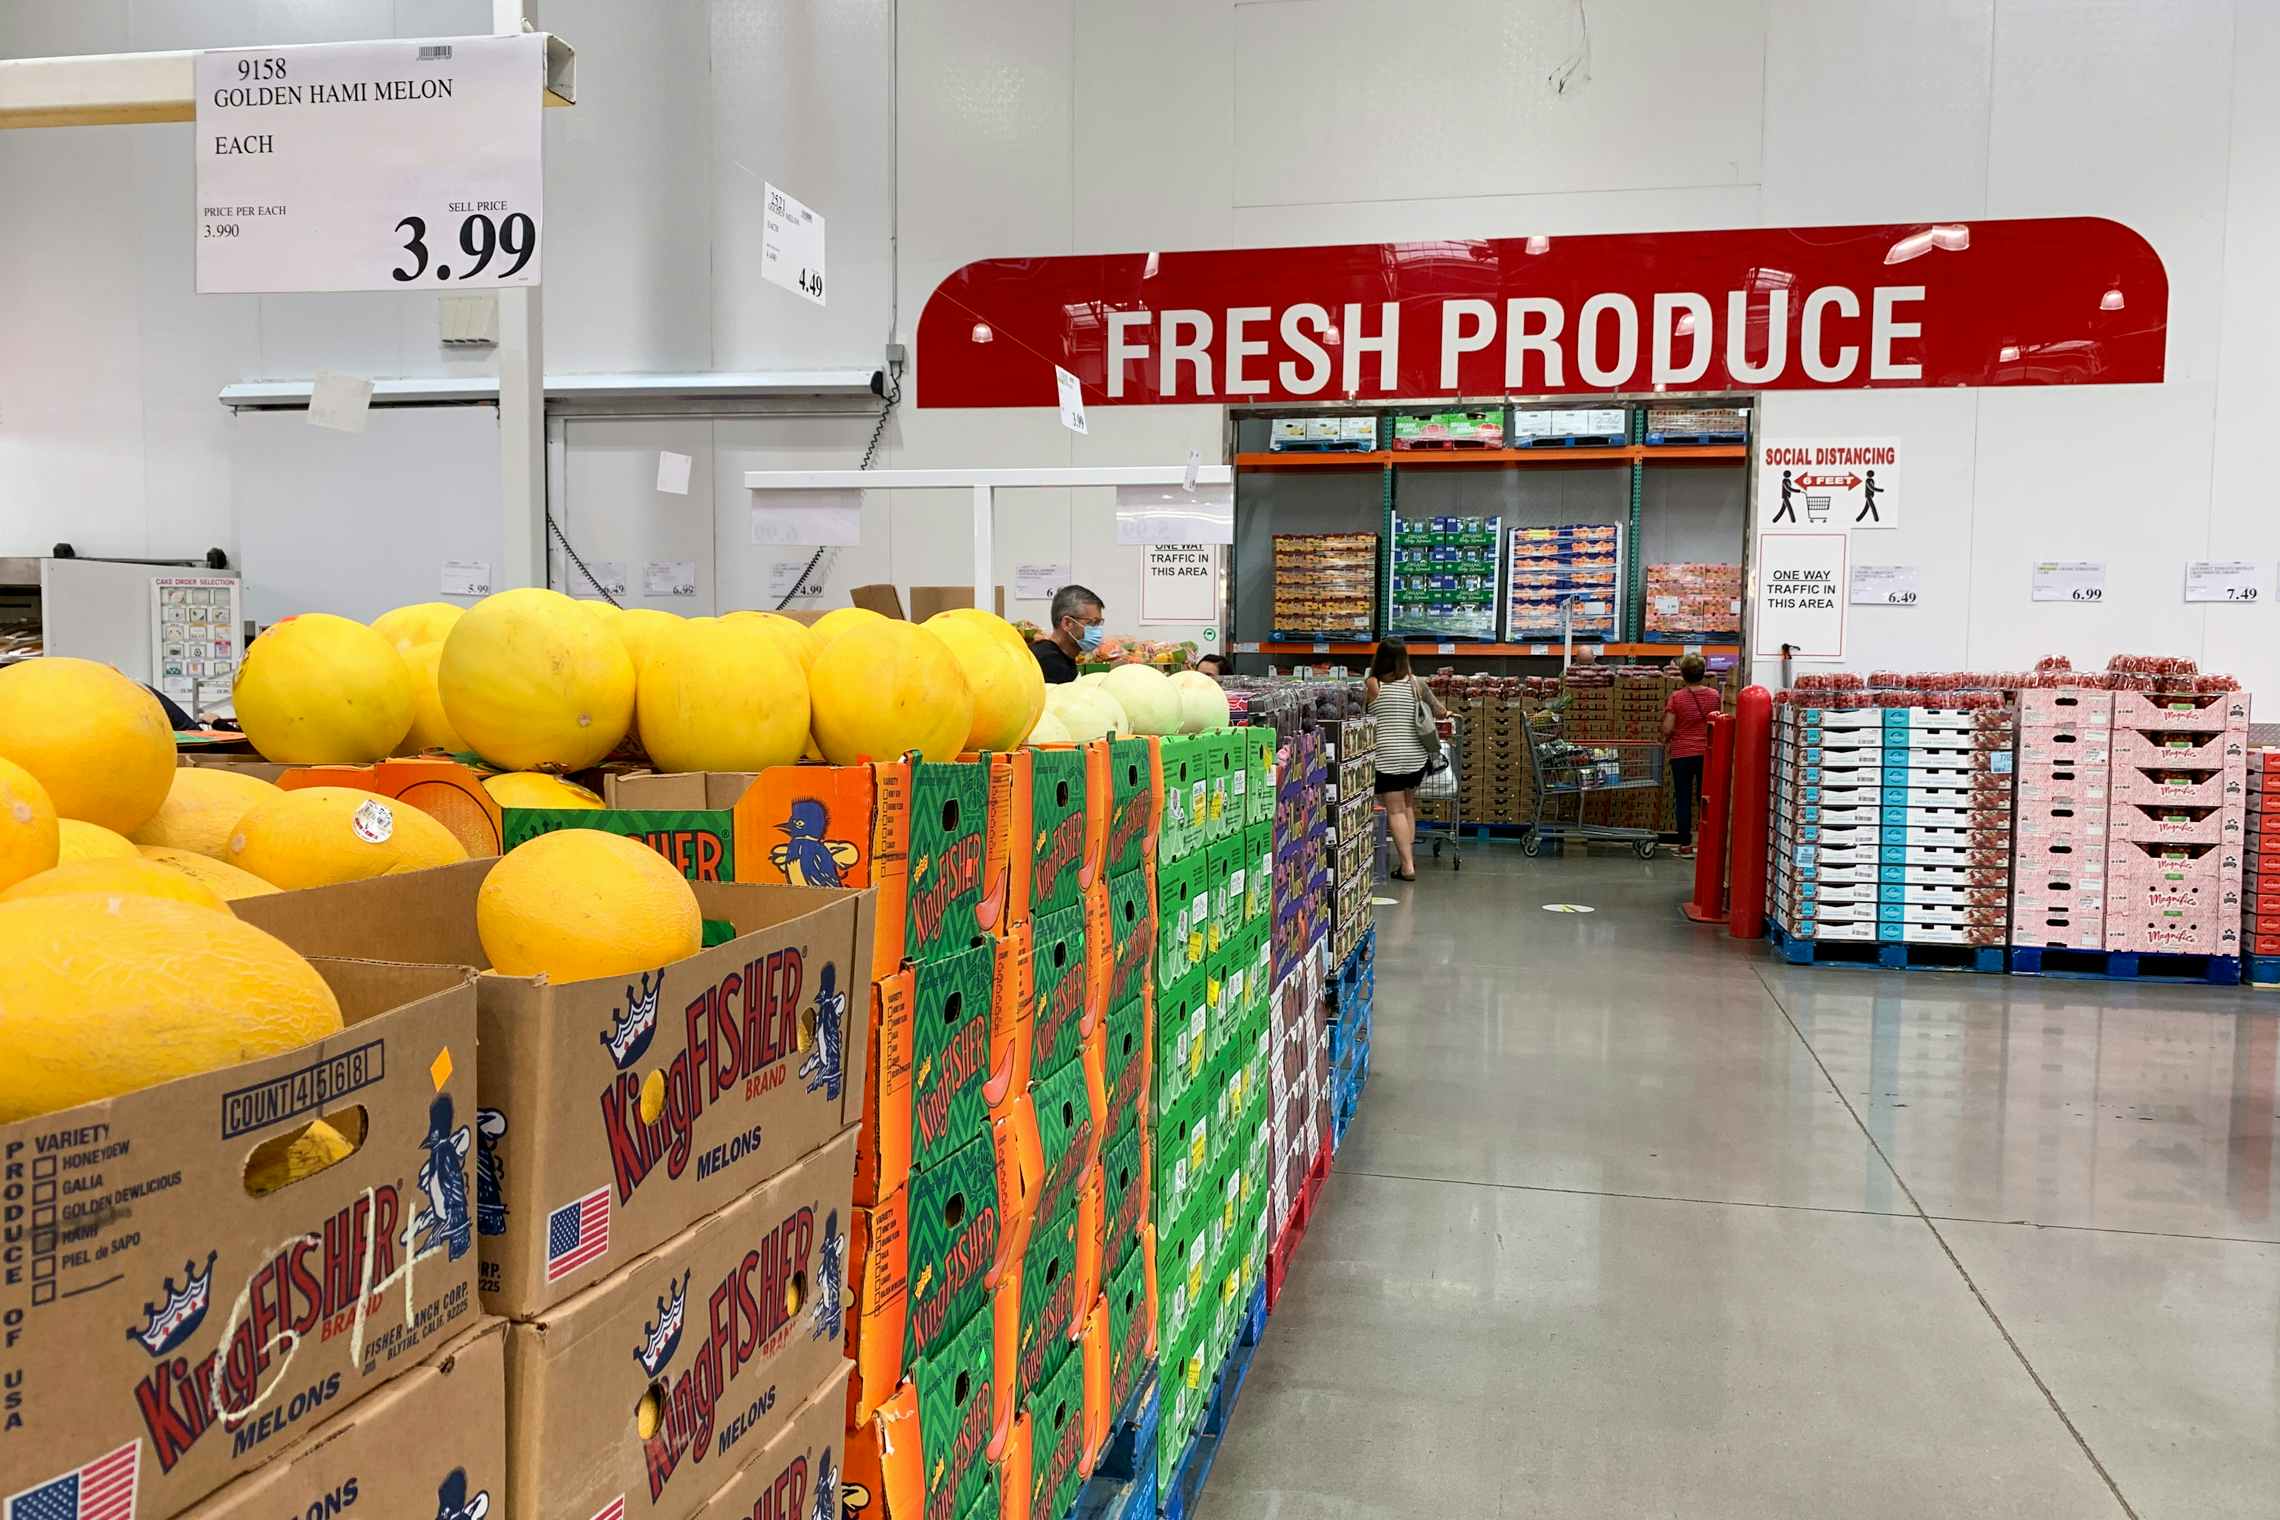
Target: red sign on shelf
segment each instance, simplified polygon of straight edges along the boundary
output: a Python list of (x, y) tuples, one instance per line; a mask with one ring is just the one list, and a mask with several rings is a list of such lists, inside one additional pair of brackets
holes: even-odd
[(1631, 392), (2150, 383), (2163, 380), (2168, 283), (2160, 257), (2137, 232), (2105, 218), (2070, 218), (1555, 237), (985, 260), (964, 266), (936, 288), (919, 322), (918, 406), (1056, 406), (1056, 365), (1079, 377), (1087, 406)]

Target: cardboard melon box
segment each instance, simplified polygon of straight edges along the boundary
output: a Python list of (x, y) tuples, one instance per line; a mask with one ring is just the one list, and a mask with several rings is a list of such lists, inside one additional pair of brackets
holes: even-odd
[[(986, 1133), (990, 1108), (1008, 1098), (1015, 1075), (1013, 1041), (996, 1035), (1000, 1008), (995, 981), (1000, 957), (997, 943), (985, 942), (941, 960), (911, 964), (872, 985), (869, 1046), (855, 1184), (857, 1201), (869, 1205), (901, 1187), (915, 1170), (927, 1168)], [(1018, 1018), (1018, 991), (1004, 1007)]]
[(856, 1314), (852, 1350), (858, 1364), (856, 1414), (865, 1416), (892, 1394), (915, 1365), (977, 1314), (985, 1314), (992, 1291), (1012, 1279), (1014, 1240), (1026, 1240), (1026, 1227), (1008, 1217), (1000, 1162), (1011, 1162), (987, 1135), (981, 1134), (945, 1159), (914, 1172), (903, 1188), (872, 1206), (857, 1209), (854, 1220), (852, 1267)]
[[(471, 1172), (477, 1103), (476, 996), (466, 967), (317, 960), (347, 1022), (340, 1036), (236, 1066), (0, 1127), (0, 1391), (5, 1391), (0, 1486), (10, 1516), (92, 1514), (95, 1495), (128, 1495), (125, 1513), (169, 1516), (265, 1462), (478, 1320)], [(357, 1143), (355, 1151), (322, 1170), (257, 1196), (244, 1179), (259, 1148), (292, 1137), (319, 1116)]]
[(990, 1513), (996, 1514), (998, 1464), (992, 1457), (1006, 1452), (1013, 1432), (994, 1423), (1000, 1405), (993, 1384), (993, 1317), (986, 1309), (972, 1317), (921, 1361), (872, 1417), (859, 1417), (848, 1433), (845, 1493), (865, 1496), (869, 1507), (853, 1512), (865, 1520), (951, 1520), (973, 1514), (986, 1495)]
[[(523, 1319), (565, 1299), (714, 1212), (859, 1121), (866, 1061), (865, 970), (871, 958), (872, 894), (752, 883), (694, 883), (703, 915), (730, 937), (689, 958), (636, 975), (553, 985), (541, 977), (478, 976), (475, 990), (483, 1058), (475, 1124), (482, 1298), (488, 1311)], [(487, 964), (476, 929), (475, 900), (492, 860), (239, 902), (239, 915), (308, 954), (351, 955), (481, 967)]]
[(847, 1384), (851, 1369), (844, 1365), (791, 1414), (778, 1434), (699, 1510), (694, 1520), (840, 1520), (842, 1513), (863, 1517), (867, 1501), (843, 1489), (842, 1471), (846, 1432)]
[(502, 1511), (506, 1490), (504, 1351), (506, 1322), (489, 1318), (345, 1413), (327, 1419), (275, 1459), (182, 1514), (181, 1520), (298, 1520), (357, 1512), (372, 1515), (467, 1520)]
[(835, 1139), (716, 1214), (535, 1320), (511, 1325), (507, 1342), (508, 1488), (505, 1514), (517, 1520), (587, 1520), (596, 1514), (678, 1520), (698, 1514), (728, 1478), (742, 1470), (821, 1388), (845, 1375), (847, 1253), (854, 1136)]

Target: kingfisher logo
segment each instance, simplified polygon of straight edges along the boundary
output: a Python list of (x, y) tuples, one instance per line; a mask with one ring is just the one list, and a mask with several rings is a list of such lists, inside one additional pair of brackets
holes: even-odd
[(612, 1028), (601, 1032), (600, 1038), (618, 1071), (624, 1072), (646, 1053), (656, 1030), (658, 1007), (663, 988), (664, 974), (661, 968), (656, 974), (654, 987), (649, 973), (642, 973), (638, 991), (630, 983), (626, 989), (625, 1008), (613, 1012)]
[(1107, 848), (1107, 859), (1111, 862), (1121, 860), (1127, 851), (1143, 836), (1149, 819), (1148, 796), (1144, 790), (1129, 797), (1113, 816)]
[(1085, 831), (1085, 815), (1081, 809), (1064, 816), (1049, 830), (1039, 831), (1033, 856), (1032, 894), (1034, 899), (1041, 901), (1049, 898), (1057, 886), (1060, 875), (1080, 863)]
[[(1042, 1477), (1033, 1488), (1034, 1499), (1046, 1501), (1059, 1494), (1063, 1484), (1075, 1467), (1082, 1445), (1083, 1423), (1065, 1403), (1056, 1407), (1056, 1440)], [(1051, 1504), (1046, 1502), (1044, 1513), (1052, 1513)], [(1033, 1503), (1033, 1513), (1039, 1512)]]
[(928, 1474), (930, 1482), (924, 1505), (925, 1520), (953, 1520), (953, 1506), (965, 1476), (979, 1457), (990, 1432), (991, 1400), (985, 1387), (975, 1385), (960, 1416), (946, 1470), (938, 1464), (936, 1470)]
[(1033, 1040), (1041, 1062), (1047, 1053), (1060, 1054), (1062, 1041), (1066, 1033), (1082, 1012), (1087, 988), (1087, 979), (1084, 969), (1084, 943), (1081, 935), (1071, 936), (1069, 962), (1053, 988), (1049, 1002), (1039, 1010)]
[(203, 1273), (192, 1262), (184, 1262), (184, 1286), (178, 1290), (171, 1277), (165, 1279), (160, 1308), (144, 1303), (145, 1325), (127, 1330), (128, 1337), (142, 1345), (154, 1357), (168, 1355), (185, 1342), (203, 1322), (210, 1304), (212, 1272), (218, 1253), (210, 1251)]
[[(700, 1465), (715, 1444), (716, 1416), (722, 1397), (748, 1367), (775, 1354), (789, 1337), (812, 1278), (817, 1228), (812, 1205), (802, 1205), (767, 1232), (719, 1282), (709, 1286), (707, 1333), (665, 1399), (656, 1431), (643, 1443), (651, 1502), (656, 1503), (685, 1461)], [(754, 1427), (774, 1398), (774, 1388), (764, 1389), (750, 1411), (718, 1429), (717, 1449), (723, 1455)]]
[(963, 897), (979, 892), (984, 865), (985, 841), (980, 833), (972, 833), (950, 844), (937, 863), (923, 857), (915, 863), (911, 872), (912, 890), (910, 906), (915, 943), (926, 944), (936, 939), (951, 907)]
[(694, 1153), (694, 1130), (705, 1111), (737, 1093), (749, 1100), (785, 1082), (784, 1063), (798, 1053), (805, 974), (804, 952), (787, 946), (735, 968), (687, 1004), (683, 1012), (684, 1046), (662, 1069), (663, 1100), (654, 1118), (645, 1122), (641, 1113), (642, 1074), (621, 1069), (600, 1097), (601, 1122), (610, 1153), (618, 1202), (625, 1204), (662, 1161), (668, 1178), (680, 1178)]
[(661, 1297), (656, 1300), (658, 1315), (654, 1323), (645, 1324), (643, 1343), (635, 1348), (634, 1355), (649, 1377), (655, 1378), (670, 1361), (680, 1342), (685, 1316), (686, 1291), (692, 1274), (685, 1271), (679, 1282), (673, 1285), (670, 1302)]
[[(202, 1325), (210, 1299), (212, 1262), (177, 1290), (169, 1279), (164, 1306), (144, 1305), (144, 1322), (128, 1331), (155, 1359), (133, 1392), (161, 1472), (171, 1472), (217, 1422), (230, 1428), (239, 1455), (284, 1430), (340, 1393), (338, 1372), (278, 1403), (269, 1403), (301, 1341), (349, 1335), (351, 1362), (363, 1361), (365, 1319), (384, 1305), (383, 1290), (405, 1280), (408, 1316), (412, 1297), (408, 1279), (416, 1261), (451, 1248), (442, 1234), (427, 1230), (417, 1251), (407, 1250), (411, 1221), (400, 1186), (387, 1183), (369, 1190), (309, 1232), (290, 1239), (247, 1277), (214, 1348), (198, 1359), (178, 1353)], [(418, 1316), (458, 1317), (448, 1301), (418, 1307)]]
[(1154, 950), (1156, 937), (1153, 932), (1135, 932), (1127, 935), (1117, 944), (1113, 962), (1111, 982), (1111, 999), (1119, 1004), (1138, 991)]
[(836, 1492), (837, 1474), (829, 1447), (822, 1450), (811, 1487), (816, 1501), (810, 1508), (811, 1474), (807, 1453), (796, 1454), (757, 1496), (749, 1511), (743, 1513), (740, 1520), (840, 1520)]
[(1136, 1238), (1142, 1221), (1141, 1217), (1146, 1198), (1146, 1190), (1134, 1184), (1128, 1176), (1118, 1195), (1116, 1216), (1111, 1222), (1108, 1234), (1111, 1241), (1124, 1241)]
[(924, 1088), (917, 1097), (916, 1114), (921, 1143), (929, 1146), (940, 1140), (947, 1131), (953, 1097), (979, 1078), (987, 1061), (989, 1045), (989, 1022), (986, 1014), (968, 1017), (952, 1035), (942, 1053), (939, 1079)]
[(948, 1306), (960, 1289), (991, 1265), (998, 1237), (997, 1214), (993, 1205), (985, 1204), (970, 1211), (965, 1226), (951, 1246), (946, 1258), (939, 1290), (929, 1295), (923, 1294), (924, 1281), (914, 1283), (911, 1291), (913, 1344), (919, 1350), (931, 1345), (943, 1329)]

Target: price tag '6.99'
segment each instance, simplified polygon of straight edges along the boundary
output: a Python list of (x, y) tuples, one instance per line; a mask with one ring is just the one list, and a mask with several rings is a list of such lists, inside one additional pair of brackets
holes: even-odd
[(544, 36), (527, 34), (202, 52), (196, 57), (196, 287), (202, 294), (536, 286), (540, 281), (543, 196), (541, 115), (546, 64)]

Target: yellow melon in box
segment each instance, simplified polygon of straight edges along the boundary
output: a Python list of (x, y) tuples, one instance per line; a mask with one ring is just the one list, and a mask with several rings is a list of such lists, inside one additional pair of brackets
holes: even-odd
[(123, 833), (141, 827), (164, 803), (176, 765), (172, 732), (155, 695), (107, 665), (80, 659), (44, 656), (0, 669), (0, 757), (13, 761), (41, 783), (58, 817), (80, 819)]
[(130, 836), (134, 846), (182, 849), (221, 860), (238, 820), (253, 807), (280, 794), (280, 788), (266, 780), (241, 772), (212, 767), (188, 766), (177, 768), (168, 796), (156, 815)]
[(453, 603), (427, 602), (396, 608), (375, 618), (369, 626), (402, 653), (417, 647), (442, 642), (465, 610)]
[(112, 830), (77, 819), (60, 819), (58, 825), (58, 863), (107, 858), (132, 858), (137, 848), (124, 836)]
[(486, 760), (504, 770), (583, 769), (601, 760), (625, 737), (633, 716), (636, 668), (624, 642), (603, 614), (562, 594), (539, 588), (521, 588), (485, 598), (459, 620), (444, 644), (437, 678), (442, 704), (453, 728)]
[(84, 893), (149, 897), (181, 902), (215, 911), (228, 911), (224, 900), (207, 884), (136, 855), (121, 859), (109, 858), (72, 861), (28, 878), (0, 893), (0, 903)]
[(1042, 666), (1009, 622), (980, 609), (964, 608), (940, 612), (921, 626), (948, 647), (967, 682), (974, 706), (965, 748), (976, 751), (1007, 751), (1022, 744), (1046, 704)]
[(140, 852), (144, 859), (203, 883), (225, 901), (234, 901), (248, 897), (274, 894), (280, 889), (243, 869), (204, 855), (169, 847), (143, 846)]
[(432, 642), (404, 651), (402, 655), (411, 683), (414, 716), (409, 730), (397, 748), (399, 753), (407, 756), (433, 752), (454, 755), (466, 752), (470, 746), (453, 726), (443, 707), (438, 684), (438, 672), (443, 651), (442, 642)]
[(317, 971), (281, 941), (232, 917), (188, 904), (141, 897), (75, 895), (0, 904), (0, 962), (10, 969), (0, 987), (0, 1106), (0, 1124), (47, 1113), (287, 1050), (339, 1033), (343, 1026), (338, 1001)]
[(944, 642), (926, 629), (881, 617), (876, 623), (860, 624), (832, 640), (819, 655), (811, 675), (813, 734), (821, 753), (835, 765), (891, 760), (914, 750), (933, 762), (953, 759), (965, 745), (973, 714), (973, 699), (959, 665)]
[(702, 946), (702, 915), (692, 887), (676, 868), (640, 841), (589, 829), (566, 829), (532, 838), (502, 857), (485, 878), (477, 897), (477, 933), (494, 969), (509, 976), (545, 975), (559, 983), (652, 970), (696, 954)]
[(58, 822), (53, 804), (43, 787), (29, 772), (9, 761), (0, 758), (0, 889), (58, 863)]
[(515, 772), (486, 777), (482, 782), (485, 791), (500, 808), (598, 810), (605, 807), (604, 800), (589, 789), (559, 777), (537, 772)]
[(811, 685), (801, 666), (798, 639), (759, 615), (731, 615), (706, 625), (687, 625), (658, 642), (643, 673), (639, 695), (639, 733), (656, 767), (664, 771), (754, 771), (797, 762), (809, 734)]
[(368, 879), (461, 862), (469, 856), (446, 825), (409, 803), (353, 788), (314, 787), (287, 791), (247, 812), (228, 844), (228, 862), (286, 890)]
[(248, 646), (231, 691), (239, 725), (264, 759), (285, 765), (364, 764), (391, 756), (410, 728), (413, 716), (412, 682), (402, 657), (384, 637), (365, 625), (331, 614), (307, 612), (272, 625)]

